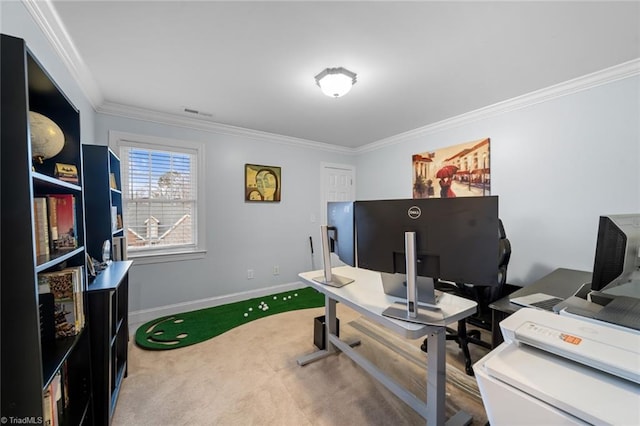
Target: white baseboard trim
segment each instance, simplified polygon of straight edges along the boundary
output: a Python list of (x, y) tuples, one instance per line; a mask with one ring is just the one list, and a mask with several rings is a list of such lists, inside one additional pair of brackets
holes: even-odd
[(297, 289), (307, 287), (303, 282), (298, 281), (265, 288), (209, 298), (169, 305), (148, 309), (129, 312), (129, 328), (132, 333), (141, 325), (156, 318), (174, 314), (207, 308), (273, 294)]

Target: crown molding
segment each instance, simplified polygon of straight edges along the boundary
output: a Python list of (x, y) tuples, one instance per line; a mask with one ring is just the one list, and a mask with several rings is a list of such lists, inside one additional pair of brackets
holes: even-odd
[(102, 93), (85, 63), (80, 55), (50, 0), (22, 0), (23, 3), (35, 22), (42, 31), (50, 43), (57, 55), (62, 61), (71, 74), (75, 81), (77, 81), (82, 91), (88, 99), (94, 109), (104, 101)]
[(422, 127), (396, 135), (359, 147), (354, 150), (357, 154), (367, 152), (398, 144), (408, 140), (447, 130), (481, 120), (531, 106), (592, 88), (635, 76), (640, 75), (640, 57), (633, 60), (542, 89), (447, 119)]
[(348, 154), (358, 154), (376, 150), (395, 145), (413, 139), (443, 131), (545, 102), (561, 97), (634, 76), (640, 75), (640, 57), (618, 65), (504, 101), (387, 138), (356, 148), (351, 148), (238, 127), (187, 117), (119, 104), (105, 102), (95, 110), (99, 113), (136, 119), (181, 127), (234, 136), (239, 136), (293, 146), (304, 146), (309, 148)]
[(96, 109), (97, 113), (151, 122), (173, 126), (232, 136), (244, 137), (256, 140), (264, 141), (296, 147), (305, 147), (319, 150), (337, 152), (344, 154), (353, 154), (355, 150), (346, 147), (266, 132), (244, 128), (198, 119), (126, 105), (109, 102), (105, 102)]
[(408, 140), (450, 129), (488, 118), (531, 106), (557, 98), (640, 74), (640, 58), (517, 97), (453, 117), (425, 126), (367, 144), (357, 148), (351, 148), (227, 125), (129, 106), (105, 102), (102, 93), (67, 32), (50, 0), (21, 0), (68, 69), (95, 110), (100, 113), (132, 118), (221, 134), (240, 136), (294, 146), (304, 146), (309, 148), (346, 154), (357, 154), (371, 151), (398, 144)]
[(68, 33), (50, 0), (21, 0), (35, 22), (45, 35), (57, 55), (62, 61), (78, 84), (96, 112), (100, 113), (132, 118), (217, 133), (269, 141), (292, 146), (305, 146), (309, 148), (348, 154), (353, 154), (353, 149), (340, 146), (280, 135), (211, 122), (129, 106), (105, 102), (103, 95)]

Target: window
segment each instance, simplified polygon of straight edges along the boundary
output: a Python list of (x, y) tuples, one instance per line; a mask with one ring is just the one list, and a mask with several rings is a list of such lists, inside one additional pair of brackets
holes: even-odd
[(204, 219), (201, 175), (203, 170), (200, 163), (204, 155), (203, 144), (138, 135), (110, 132), (110, 143), (119, 154), (121, 162), (122, 188), (124, 224), (126, 229), (128, 255), (132, 258), (155, 256), (162, 256), (162, 261), (166, 261), (166, 255), (180, 255), (204, 252)]

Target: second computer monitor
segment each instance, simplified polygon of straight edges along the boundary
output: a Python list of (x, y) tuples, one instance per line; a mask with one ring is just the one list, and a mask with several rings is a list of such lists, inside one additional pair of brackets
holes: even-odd
[(330, 250), (335, 253), (340, 260), (344, 263), (351, 266), (355, 266), (355, 239), (354, 216), (354, 202), (328, 202), (327, 207), (327, 220), (328, 232), (331, 246)]
[(620, 285), (640, 280), (640, 214), (627, 214), (625, 215), (617, 215), (601, 216), (599, 222), (591, 288), (592, 290), (599, 291), (612, 288)]

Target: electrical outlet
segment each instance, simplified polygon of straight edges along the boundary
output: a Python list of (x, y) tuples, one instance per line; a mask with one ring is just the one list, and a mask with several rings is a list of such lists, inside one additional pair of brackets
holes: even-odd
[(248, 269), (247, 272), (247, 279), (253, 279), (254, 277), (254, 270), (252, 269)]
[(277, 265), (276, 264), (273, 268), (273, 275), (279, 275), (280, 271), (279, 270), (279, 266)]

